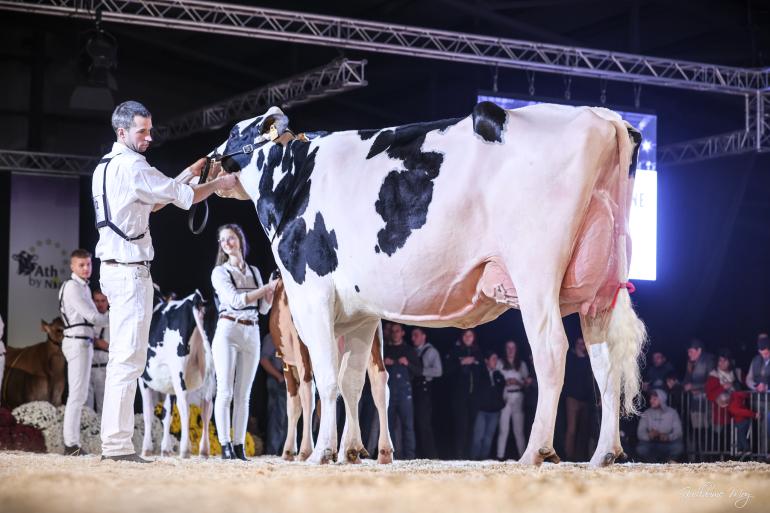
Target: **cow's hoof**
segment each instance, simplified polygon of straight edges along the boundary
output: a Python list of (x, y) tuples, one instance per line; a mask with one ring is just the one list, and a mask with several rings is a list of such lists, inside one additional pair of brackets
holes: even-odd
[(301, 451), (299, 454), (299, 460), (302, 461), (307, 461), (310, 457), (312, 453), (312, 451)]
[(370, 458), (370, 455), (366, 449), (367, 448), (363, 448), (359, 451), (359, 455), (361, 459), (366, 459)]
[(380, 449), (378, 455), (378, 464), (389, 464), (393, 463), (393, 449)]
[(361, 462), (359, 455), (359, 450), (350, 448), (345, 453), (345, 458), (347, 463), (354, 464), (360, 464)]
[(189, 450), (183, 451), (185, 452), (180, 451), (180, 458), (183, 459), (189, 459), (191, 456), (191, 451)]
[(560, 463), (561, 460), (553, 448), (545, 447), (541, 447), (538, 452), (538, 455), (542, 462), (548, 462), (556, 464)]
[(295, 454), (291, 451), (289, 450), (285, 450), (282, 456), (282, 459), (286, 461), (294, 461), (295, 457)]
[(316, 448), (307, 460), (311, 463), (320, 464), (328, 464), (336, 461), (337, 454), (330, 448), (323, 450)]
[(172, 451), (168, 450), (162, 450), (161, 453), (161, 457), (173, 457), (174, 455), (174, 453)]
[(153, 450), (149, 450), (143, 449), (141, 455), (141, 457), (145, 458), (149, 458), (150, 457), (155, 456), (155, 452)]
[(591, 465), (595, 467), (606, 467), (623, 461), (627, 461), (628, 455), (621, 449), (615, 452), (607, 452), (603, 454), (594, 454), (590, 462)]

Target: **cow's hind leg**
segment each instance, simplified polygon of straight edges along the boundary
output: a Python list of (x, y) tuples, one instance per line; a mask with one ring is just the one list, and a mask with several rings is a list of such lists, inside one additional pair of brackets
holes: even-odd
[(340, 368), (340, 376), (341, 392), (345, 403), (346, 421), (342, 439), (342, 450), (346, 463), (361, 463), (360, 455), (366, 452), (361, 437), (360, 425), (358, 415), (358, 406), (364, 383), (368, 364), (371, 358), (372, 340), (379, 321), (374, 322), (367, 322), (345, 336), (345, 347)]
[(138, 379), (138, 386), (142, 400), (143, 411), (144, 429), (142, 452), (142, 457), (148, 457), (154, 454), (152, 435), (152, 423), (154, 415), (154, 408), (153, 393), (140, 376)]
[(523, 292), (527, 289), (521, 288), (520, 293), (521, 310), (526, 332), (532, 350), (534, 365), (538, 381), (538, 393), (537, 408), (528, 445), (520, 459), (521, 463), (538, 465), (545, 461), (558, 463), (559, 459), (553, 448), (553, 440), (558, 402), (564, 379), (565, 362), (568, 343), (560, 312), (557, 291), (549, 295), (529, 297)]
[(301, 399), (299, 395), (299, 380), (296, 374), (296, 367), (292, 366), (285, 366), (284, 375), (286, 387), (287, 413), (287, 435), (281, 455), (284, 460), (293, 461), (297, 453), (297, 426), (302, 410)]

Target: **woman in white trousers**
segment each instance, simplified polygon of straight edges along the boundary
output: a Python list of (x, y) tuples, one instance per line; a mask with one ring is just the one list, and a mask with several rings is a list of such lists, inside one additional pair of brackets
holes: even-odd
[[(219, 302), (218, 307), (219, 317), (212, 345), (212, 351), (217, 383), (214, 413), (219, 441), (222, 447), (222, 459), (246, 459), (244, 447), (248, 417), (250, 392), (260, 358), (260, 339), (258, 321), (259, 313), (268, 314), (275, 283), (264, 285), (257, 268), (246, 263), (245, 259), (248, 249), (242, 229), (237, 224), (228, 224), (218, 228), (218, 239), (219, 249), (215, 267), (212, 273), (212, 284)], [(232, 424), (230, 414), (231, 402), (233, 405)]]
[(498, 364), (498, 369), (504, 376), (506, 383), (504, 391), (504, 407), (500, 414), (497, 447), (497, 459), (502, 460), (505, 455), (506, 445), (511, 425), (513, 426), (513, 432), (519, 456), (523, 454), (526, 445), (524, 431), (524, 389), (533, 381), (530, 377), (526, 363), (519, 358), (516, 341), (510, 340), (505, 343), (505, 355)]

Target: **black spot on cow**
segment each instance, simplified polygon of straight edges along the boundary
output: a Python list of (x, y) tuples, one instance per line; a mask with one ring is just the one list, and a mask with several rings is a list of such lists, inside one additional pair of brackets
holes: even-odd
[(296, 218), (288, 223), (279, 243), (278, 251), (281, 261), (297, 283), (303, 283), (306, 276), (306, 271), (308, 267), (321, 277), (337, 269), (338, 261), (336, 251), (338, 247), (335, 230), (328, 231), (322, 214), (317, 212), (313, 227), (307, 232), (304, 218)]
[[(309, 152), (310, 143), (296, 140), (285, 147), (279, 144), (273, 145), (270, 149), (260, 177), (259, 190), (260, 197), (257, 202), (257, 213), (261, 223), (266, 232), (274, 231), (279, 233), (281, 228), (286, 227), (289, 221), (301, 215), (307, 206), (311, 182), (310, 177), (315, 166), (315, 158), (318, 147)], [(282, 177), (278, 183), (274, 182), (275, 174), (277, 167), (281, 165)]]
[(480, 102), (474, 107), (472, 115), (473, 120), (474, 132), (481, 136), (486, 142), (502, 142), (502, 135), (506, 118), (506, 111), (492, 102)]
[(460, 119), (451, 119), (427, 123), (414, 124), (381, 131), (374, 140), (367, 156), (370, 159), (384, 152), (391, 158), (401, 160), (405, 170), (392, 170), (386, 177), (380, 189), (375, 208), (387, 225), (377, 233), (378, 244), (375, 248), (375, 252), (383, 251), (390, 256), (405, 244), (412, 231), (423, 226), (426, 222), (428, 208), (432, 200), (433, 182), (439, 174), (443, 159), (443, 153), (421, 150), (428, 132), (437, 131), (442, 134), (450, 127), (456, 124)]
[(258, 152), (257, 162), (257, 166), (260, 171), (261, 171), (264, 165), (265, 158), (264, 153), (264, 151), (260, 150)]
[(190, 353), (189, 340), (185, 340), (183, 339), (181, 340), (180, 340), (177, 346), (177, 356), (182, 357), (186, 356)]
[(380, 131), (380, 129), (362, 129), (357, 132), (362, 141), (366, 141), (372, 137)]
[(184, 392), (187, 389), (185, 381), (183, 376), (183, 372), (179, 371), (179, 376), (181, 388)]
[(639, 152), (642, 141), (642, 135), (639, 131), (634, 128), (627, 128), (629, 135), (633, 142), (634, 147), (630, 164), (629, 171), (629, 176), (634, 177), (637, 169)]
[[(229, 135), (224, 152), (224, 155), (242, 150), (243, 147), (249, 144), (254, 144), (257, 137), (261, 135), (263, 117), (256, 118), (248, 125), (239, 130), (238, 124), (233, 127)], [(222, 159), (221, 166), (226, 172), (231, 173), (240, 171), (247, 166), (253, 157), (253, 153), (243, 153)]]
[(167, 413), (165, 406), (161, 406), (161, 409), (159, 415), (156, 416), (162, 421), (165, 417), (166, 417)]
[(356, 292), (360, 292), (360, 289), (358, 285), (355, 285), (354, 287)]

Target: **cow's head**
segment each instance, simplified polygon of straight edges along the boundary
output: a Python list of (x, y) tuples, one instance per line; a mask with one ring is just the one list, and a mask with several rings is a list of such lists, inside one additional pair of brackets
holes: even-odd
[(317, 143), (294, 137), (288, 132), (288, 118), (278, 107), (272, 107), (263, 115), (237, 123), (232, 129), (228, 138), (215, 150), (218, 155), (232, 155), (221, 160), (223, 172), (239, 173), (241, 187), (237, 187), (234, 192), (219, 195), (241, 199), (250, 199), (255, 203), (260, 221), (270, 238), (290, 220), (301, 214), (307, 204), (310, 185), (310, 177), (315, 164), (315, 155), (318, 149)]
[(49, 323), (41, 319), (41, 331), (45, 332), (47, 336), (47, 342), (60, 346), (62, 343), (64, 336), (64, 321), (59, 317), (57, 317)]

